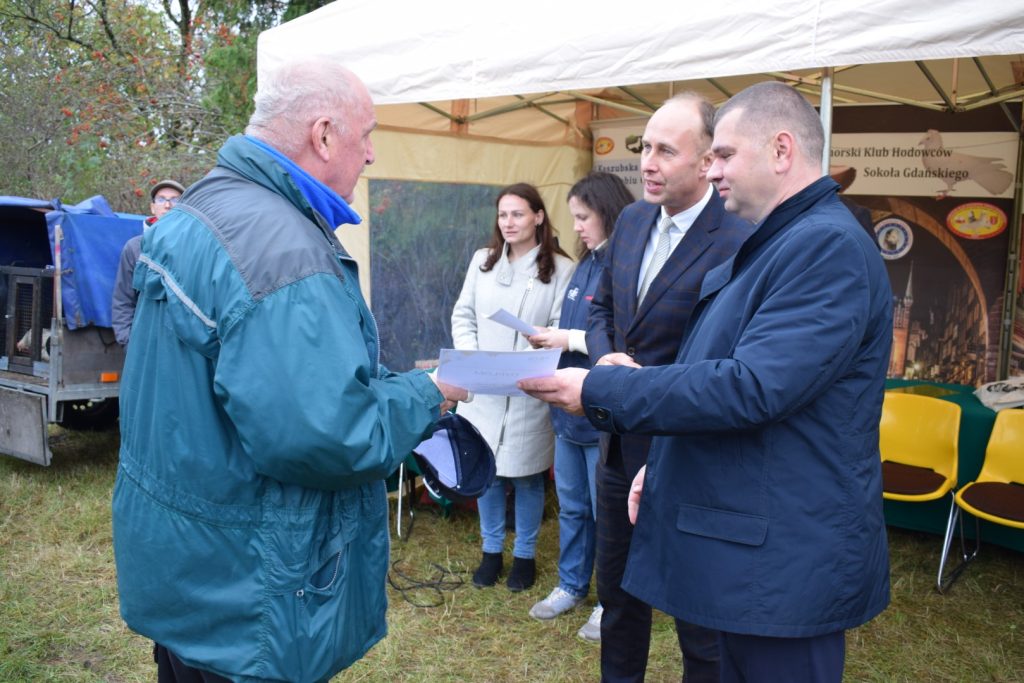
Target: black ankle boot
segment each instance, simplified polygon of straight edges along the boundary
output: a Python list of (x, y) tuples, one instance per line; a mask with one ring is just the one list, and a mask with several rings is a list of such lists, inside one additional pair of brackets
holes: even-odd
[(473, 575), (472, 582), (478, 588), (494, 586), (503, 570), (503, 558), (501, 553), (490, 553), (484, 552), (480, 564)]
[(533, 586), (535, 582), (536, 567), (534, 558), (526, 559), (517, 557), (513, 557), (513, 564), (506, 583), (509, 590), (513, 592), (517, 592), (525, 590)]

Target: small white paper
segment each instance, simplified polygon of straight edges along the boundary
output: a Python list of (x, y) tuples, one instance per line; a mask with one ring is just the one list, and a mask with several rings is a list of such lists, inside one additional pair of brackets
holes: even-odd
[(515, 396), (526, 396), (516, 385), (517, 381), (530, 378), (549, 377), (555, 373), (562, 349), (545, 349), (526, 351), (493, 351), (440, 349), (437, 377), (439, 381), (480, 394)]
[(536, 328), (515, 316), (505, 309), (501, 308), (489, 316), (490, 319), (500, 324), (514, 329), (527, 336), (536, 335), (538, 331)]

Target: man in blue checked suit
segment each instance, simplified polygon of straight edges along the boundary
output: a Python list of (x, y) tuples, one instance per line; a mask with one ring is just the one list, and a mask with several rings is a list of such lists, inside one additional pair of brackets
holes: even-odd
[[(598, 365), (653, 366), (673, 363), (705, 273), (734, 254), (750, 231), (750, 224), (725, 212), (721, 198), (705, 177), (712, 160), (710, 152), (714, 109), (710, 103), (693, 93), (683, 93), (672, 98), (654, 113), (644, 132), (641, 160), (645, 199), (628, 206), (619, 218), (607, 249), (606, 270), (593, 299), (586, 341), (591, 356)], [(597, 545), (596, 554), (598, 597), (604, 609), (601, 625), (601, 679), (608, 682), (643, 681), (647, 662), (652, 617), (651, 608), (620, 588), (633, 530), (626, 514), (629, 485), (646, 460), (652, 437), (626, 434), (605, 435), (597, 475)], [(719, 674), (717, 632), (675, 620), (684, 662), (684, 680), (688, 683), (717, 682)]]

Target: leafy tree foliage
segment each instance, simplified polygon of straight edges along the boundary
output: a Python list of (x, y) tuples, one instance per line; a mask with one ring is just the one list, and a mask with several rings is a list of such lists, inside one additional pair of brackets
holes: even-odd
[(149, 187), (164, 177), (174, 177), (187, 184), (199, 179), (213, 163), (216, 151), (228, 135), (241, 131), (249, 116), (256, 83), (255, 62), (257, 35), (263, 30), (321, 5), (319, 0), (244, 2), (240, 0), (31, 0), (0, 0), (0, 81), (8, 85), (0, 90), (0, 163), (6, 172), (0, 193), (74, 201), (103, 193), (117, 210), (147, 212)]

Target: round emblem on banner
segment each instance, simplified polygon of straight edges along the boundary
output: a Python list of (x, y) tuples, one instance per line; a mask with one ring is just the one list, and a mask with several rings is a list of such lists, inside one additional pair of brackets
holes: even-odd
[(604, 155), (609, 153), (613, 150), (615, 145), (613, 140), (608, 137), (600, 137), (594, 141), (594, 152), (598, 155)]
[(969, 202), (961, 205), (953, 209), (948, 215), (946, 220), (947, 228), (959, 237), (977, 240), (992, 238), (998, 235), (1004, 231), (1008, 223), (1006, 215), (1000, 208), (992, 204), (984, 202)]
[(883, 258), (889, 260), (896, 260), (907, 254), (911, 249), (913, 241), (913, 234), (911, 228), (905, 221), (895, 218), (888, 218), (875, 225), (874, 229), (878, 245)]

